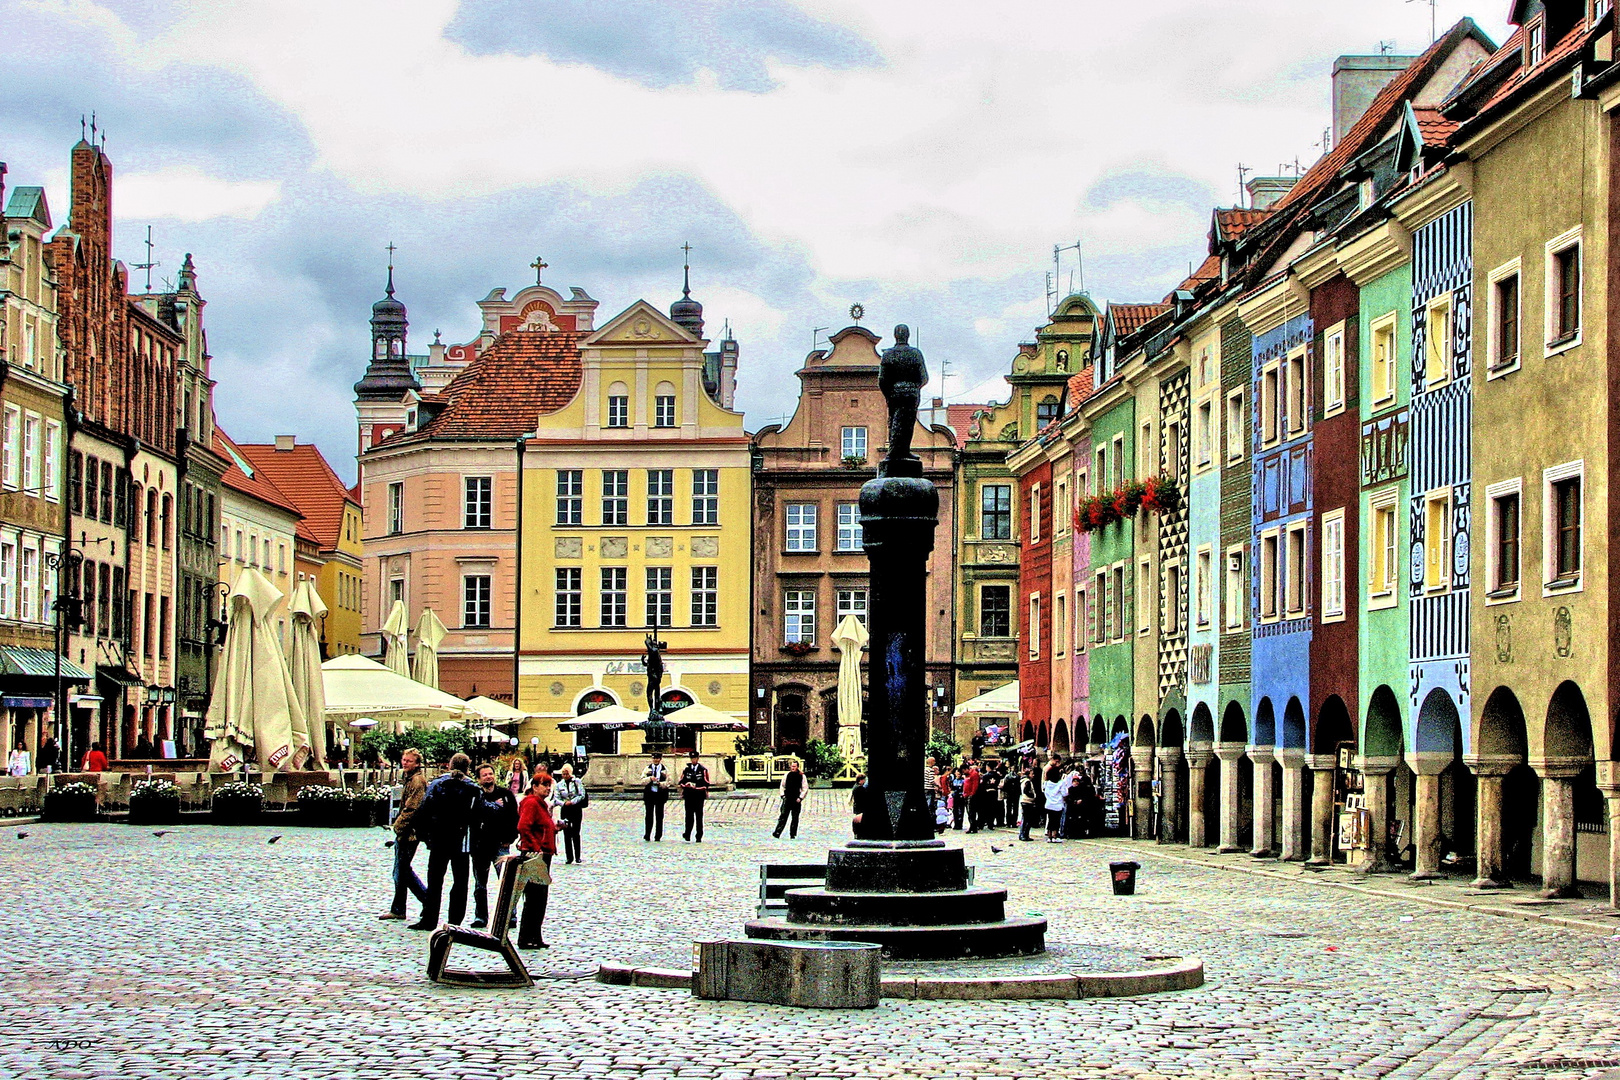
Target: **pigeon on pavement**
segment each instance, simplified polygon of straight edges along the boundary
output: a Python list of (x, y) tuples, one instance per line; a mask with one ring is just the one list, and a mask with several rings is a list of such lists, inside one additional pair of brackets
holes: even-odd
[(268, 844), (274, 844), (281, 839), (281, 835), (277, 835), (269, 838), (267, 841)]

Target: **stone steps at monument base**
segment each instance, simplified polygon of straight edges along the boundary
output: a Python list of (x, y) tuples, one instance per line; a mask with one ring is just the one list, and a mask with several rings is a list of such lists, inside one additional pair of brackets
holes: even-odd
[(929, 892), (847, 892), (818, 887), (788, 889), (784, 895), (787, 909), (786, 920), (792, 924), (857, 926), (937, 926), (998, 923), (1005, 918), (1006, 888), (977, 887)]
[(820, 926), (792, 923), (785, 919), (775, 918), (755, 920), (745, 924), (745, 933), (752, 938), (791, 941), (848, 941), (872, 943), (882, 946), (884, 958), (896, 960), (929, 960), (977, 957), (990, 958), (1043, 953), (1047, 921), (1043, 918), (1019, 917), (998, 922), (923, 926)]

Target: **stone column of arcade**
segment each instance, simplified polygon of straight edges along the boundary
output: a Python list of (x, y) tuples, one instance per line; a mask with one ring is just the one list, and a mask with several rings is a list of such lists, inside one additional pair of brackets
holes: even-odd
[(1612, 761), (1597, 762), (1596, 780), (1606, 799), (1609, 842), (1609, 905), (1620, 909), (1620, 764)]
[(1477, 875), (1472, 887), (1479, 889), (1503, 889), (1509, 887), (1504, 867), (1505, 854), (1503, 838), (1503, 797), (1504, 779), (1519, 760), (1514, 757), (1468, 755), (1464, 762), (1476, 776), (1476, 843)]
[(1301, 861), (1307, 857), (1305, 826), (1304, 788), (1305, 766), (1305, 752), (1299, 749), (1283, 749), (1275, 752), (1283, 771), (1280, 858), (1286, 861)]
[(1154, 837), (1152, 814), (1151, 783), (1153, 775), (1154, 748), (1143, 748), (1133, 744), (1131, 751), (1132, 773), (1133, 834), (1136, 839), (1150, 839)]
[(1177, 773), (1182, 757), (1182, 750), (1178, 747), (1159, 747), (1157, 753), (1162, 787), (1161, 804), (1162, 818), (1159, 830), (1159, 839), (1163, 842), (1176, 843), (1177, 824), (1179, 820), (1179, 801), (1181, 794)]
[(869, 646), (868, 790), (854, 840), (829, 852), (825, 887), (789, 889), (785, 896), (787, 916), (755, 920), (744, 927), (749, 937), (801, 941), (853, 941), (878, 943), (890, 959), (939, 959), (1043, 953), (1045, 918), (1005, 918), (1006, 888), (969, 885), (963, 852), (936, 839), (923, 790), (923, 754), (929, 721), (925, 666), (926, 583), (938, 516), (939, 496), (911, 449), (921, 389), (928, 377), (921, 352), (910, 346), (907, 326), (895, 327), (895, 345), (881, 355), (879, 383), (889, 410), (888, 452), (876, 477), (862, 486), (859, 503), (865, 550), (870, 563)]
[(1406, 755), (1407, 761), (1415, 775), (1414, 808), (1414, 871), (1410, 876), (1414, 881), (1440, 878), (1441, 838), (1441, 808), (1440, 801), (1441, 775), (1454, 759), (1451, 753), (1413, 752)]
[(1575, 881), (1574, 781), (1585, 765), (1581, 759), (1542, 759), (1529, 762), (1542, 781), (1542, 816), (1543, 830), (1542, 863), (1543, 888), (1541, 895), (1547, 898), (1570, 898), (1580, 896)]
[(1313, 782), (1310, 822), (1310, 856), (1307, 865), (1324, 866), (1332, 863), (1335, 793), (1335, 784), (1337, 775), (1336, 756), (1332, 754), (1312, 754), (1307, 759)]
[(1270, 857), (1275, 854), (1272, 847), (1274, 833), (1273, 750), (1268, 746), (1255, 748), (1249, 752), (1253, 765), (1253, 843), (1251, 854), (1256, 857)]
[(1190, 847), (1201, 848), (1209, 845), (1209, 828), (1205, 807), (1208, 765), (1215, 756), (1209, 743), (1190, 743), (1186, 753), (1188, 764), (1188, 843)]
[(1367, 855), (1359, 868), (1363, 873), (1384, 873), (1392, 869), (1387, 856), (1387, 838), (1389, 811), (1388, 776), (1401, 761), (1391, 755), (1359, 758), (1359, 769), (1364, 778), (1364, 790), (1368, 815)]
[(1219, 742), (1214, 745), (1214, 752), (1221, 762), (1219, 814), (1220, 838), (1218, 853), (1235, 853), (1243, 850), (1239, 842), (1240, 789), (1238, 771), (1238, 763), (1245, 753), (1246, 745), (1238, 742)]

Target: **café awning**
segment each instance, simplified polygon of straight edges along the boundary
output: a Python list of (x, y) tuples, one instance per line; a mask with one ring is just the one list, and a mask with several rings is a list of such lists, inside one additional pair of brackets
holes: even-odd
[(1020, 717), (1019, 683), (1015, 680), (956, 705), (953, 716), (988, 714), (996, 714), (1016, 720)]
[(321, 664), (327, 717), (333, 720), (345, 722), (362, 717), (403, 723), (416, 723), (463, 720), (470, 711), (466, 702), (449, 694), (425, 685), (368, 658), (352, 654), (332, 658)]
[(612, 704), (581, 715), (571, 720), (559, 724), (559, 729), (573, 731), (594, 729), (599, 730), (620, 730), (640, 727), (647, 719), (647, 715), (616, 704)]
[[(0, 675), (52, 678), (56, 676), (57, 655), (50, 649), (26, 646), (0, 646)], [(60, 659), (62, 677), (67, 681), (79, 683), (91, 681), (94, 675), (63, 655)]]

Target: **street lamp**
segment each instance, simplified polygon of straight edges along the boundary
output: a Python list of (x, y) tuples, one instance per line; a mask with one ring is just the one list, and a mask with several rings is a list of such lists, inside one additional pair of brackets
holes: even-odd
[(72, 727), (68, 717), (66, 684), (62, 672), (62, 654), (66, 646), (66, 636), (69, 629), (79, 629), (83, 620), (82, 602), (78, 597), (76, 588), (68, 590), (66, 582), (77, 584), (84, 559), (83, 552), (70, 546), (59, 552), (47, 552), (44, 556), (45, 565), (57, 573), (56, 597), (52, 605), (54, 613), (54, 663), (56, 724), (60, 732), (61, 760), (70, 766), (74, 759), (74, 748), (72, 744)]

